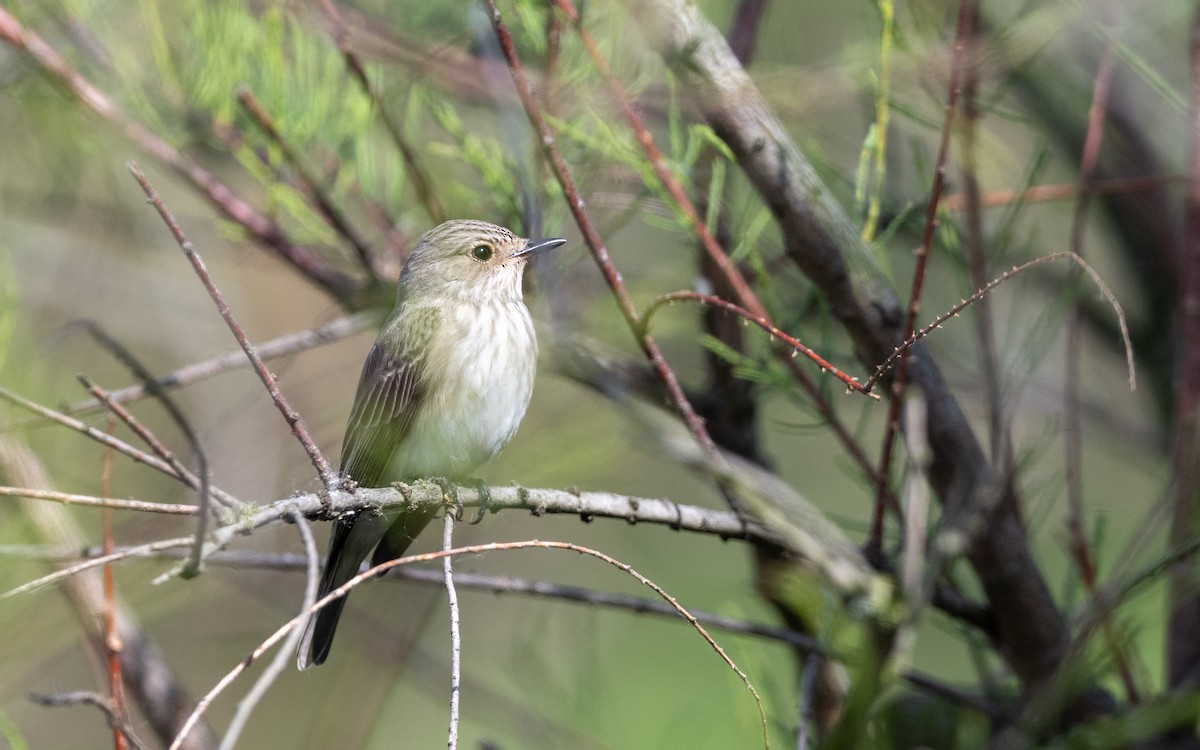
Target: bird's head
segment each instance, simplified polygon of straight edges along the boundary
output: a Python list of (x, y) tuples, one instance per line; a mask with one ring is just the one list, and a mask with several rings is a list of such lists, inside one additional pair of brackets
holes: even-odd
[(556, 239), (531, 240), (519, 237), (509, 230), (486, 222), (471, 220), (452, 220), (444, 223), (425, 233), (413, 249), (400, 275), (400, 293), (446, 295), (479, 300), (521, 300), (521, 279), (527, 260), (535, 253), (561, 246), (566, 240)]

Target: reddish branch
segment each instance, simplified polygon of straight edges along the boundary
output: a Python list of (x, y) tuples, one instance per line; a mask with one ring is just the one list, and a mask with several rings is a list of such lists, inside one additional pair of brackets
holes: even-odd
[(278, 130), (272, 117), (250, 91), (244, 89), (238, 93), (238, 102), (271, 142), (278, 147), (284, 159), (292, 166), (300, 180), (300, 186), (305, 195), (331, 227), (350, 243), (363, 269), (369, 273), (373, 273), (372, 254), (367, 242), (357, 231), (323, 188), (317, 178)]
[(663, 294), (653, 300), (644, 313), (641, 322), (641, 330), (648, 330), (651, 317), (656, 310), (662, 306), (678, 300), (691, 300), (723, 309), (752, 323), (768, 333), (773, 339), (777, 338), (793, 350), (792, 356), (803, 353), (824, 371), (833, 375), (845, 384), (848, 389), (869, 395), (878, 400), (878, 395), (871, 393), (855, 379), (829, 363), (797, 339), (771, 324), (769, 320), (735, 304), (715, 296), (685, 290)]
[[(960, 94), (963, 68), (963, 53), (971, 30), (971, 0), (964, 0), (959, 8), (941, 136), (935, 163), (934, 178), (926, 211), (925, 223), (920, 244), (915, 253), (915, 263), (902, 339), (906, 340), (912, 336), (916, 328), (929, 253), (937, 225), (937, 213), (945, 178), (947, 157), (958, 98)], [(908, 352), (904, 351), (895, 368), (891, 385), (891, 397), (881, 451), (880, 465), (870, 531), (866, 545), (869, 556), (876, 558), (882, 556), (883, 526), (887, 484), (903, 401), (903, 391), (908, 381)]]
[[(103, 593), (104, 613), (103, 636), (106, 655), (110, 702), (112, 715), (116, 719), (113, 728), (115, 750), (126, 750), (126, 739), (123, 725), (124, 709), (123, 685), (120, 666), (121, 640), (115, 624), (114, 586), (112, 564), (103, 567)], [(102, 514), (102, 554), (107, 555), (111, 554), (113, 547), (112, 508), (105, 507)], [(112, 464), (112, 449), (104, 451), (102, 462), (102, 498), (111, 498)], [(111, 416), (107, 421), (107, 433), (111, 436), (115, 422)]]
[(720, 467), (724, 462), (708, 434), (703, 422), (684, 393), (676, 376), (652, 337), (639, 331), (640, 316), (596, 226), (591, 219), (582, 196), (576, 188), (568, 167), (555, 143), (554, 135), (543, 116), (534, 91), (517, 56), (511, 37), (502, 20), (494, 0), (485, 0), (491, 20), (526, 114), (538, 135), (544, 156), (551, 165), (569, 208), (602, 274), (609, 286), (621, 312), (656, 374), (665, 386), (672, 402), (687, 426), (705, 452)]
[(349, 41), (347, 24), (337, 6), (330, 0), (322, 0), (322, 9), (332, 22), (334, 40), (346, 63), (347, 68), (364, 92), (372, 101), (379, 116), (405, 163), (408, 177), (412, 182), (418, 198), (435, 224), (439, 224), (450, 218), (415, 150), (404, 135), (400, 125), (390, 113), (383, 98), (372, 84), (360, 56), (352, 49)]

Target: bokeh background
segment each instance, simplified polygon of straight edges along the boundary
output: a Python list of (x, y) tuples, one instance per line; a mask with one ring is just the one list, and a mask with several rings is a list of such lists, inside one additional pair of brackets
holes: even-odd
[[(215, 212), (193, 187), (50, 79), (25, 52), (0, 44), (0, 385), (49, 406), (82, 400), (77, 372), (115, 389), (132, 377), (73, 322), (86, 319), (104, 328), (158, 374), (237, 348), (185, 259), (125, 167), (137, 160), (174, 212), (254, 342), (334, 321), (345, 309)], [(121, 108), (341, 268), (356, 271), (347, 246), (304, 200), (287, 162), (238, 105), (238, 91), (251, 91), (370, 242), (379, 269), (395, 274), (407, 246), (433, 223), (373, 104), (347, 73), (322, 2), (8, 2), (2, 7), (49, 43)], [(990, 297), (1016, 472), (1032, 547), (1055, 596), (1069, 614), (1084, 605), (1064, 526), (1063, 333), (1071, 299), (1085, 300), (1082, 380), (1085, 522), (1103, 581), (1139, 569), (1166, 550), (1171, 313), (1161, 298), (1172, 285), (1159, 235), (1124, 225), (1117, 209), (1096, 199), (1084, 233), (1088, 260), (1113, 289), (1135, 333), (1141, 387), (1130, 392), (1110, 306), (1059, 262), (1009, 281)], [(684, 623), (534, 597), (463, 590), (463, 747), (745, 747), (758, 741), (757, 712), (743, 685)], [(1184, 192), (1170, 176), (1184, 173), (1191, 3), (1087, 2), (987, 3), (976, 171), (985, 192), (1078, 183), (1081, 142), (1098, 61), (1107, 46), (1115, 50), (1113, 121), (1100, 157), (1109, 177), (1162, 177), (1142, 188), (1148, 225), (1178, 243)], [(640, 354), (546, 173), (537, 174), (545, 233), (571, 242), (535, 267), (528, 295), (544, 348), (533, 403), (516, 439), (480, 476), (489, 483), (604, 490), (724, 509), (722, 498), (703, 474), (680, 464), (632, 415), (661, 406), (652, 396), (618, 404), (577, 380), (556, 354), (568, 341), (598, 341), (637, 363)], [(338, 5), (386, 106), (431, 175), (449, 214), (519, 225), (520, 173), (535, 164), (529, 126), (507, 92), (507, 71), (489, 58), (487, 17), (471, 2), (365, 2)], [(352, 598), (328, 666), (283, 675), (258, 709), (241, 740), (242, 747), (435, 747), (446, 741), (449, 648), (443, 590), (389, 579), (371, 582)], [(881, 3), (767, 3), (750, 73), (854, 221), (865, 221), (881, 62)], [(696, 244), (665, 203), (569, 28), (562, 29), (558, 138), (637, 304), (697, 283)], [(193, 696), (202, 694), (298, 608), (305, 582), (301, 572), (211, 565), (200, 578), (152, 583), (173, 562), (154, 558), (118, 564), (115, 584)], [(956, 10), (936, 2), (898, 3), (888, 52), (890, 121), (875, 253), (902, 297), (907, 291), (940, 133)], [(103, 747), (111, 740), (98, 710), (35, 706), (27, 694), (104, 688), (103, 674), (73, 612), (53, 586), (0, 602), (0, 734), (13, 747)], [(746, 544), (659, 528), (507, 511), (458, 532), (459, 543), (532, 538), (569, 540), (605, 551), (656, 581), (685, 606), (775, 624), (774, 611), (758, 597)], [(208, 454), (214, 482), (247, 502), (263, 503), (320, 487), (309, 463), (254, 375), (239, 368), (174, 392)], [(861, 544), (874, 493), (803, 398), (781, 381), (750, 329), (744, 376), (753, 380), (762, 450), (774, 470)], [(728, 183), (725, 207), (740, 260), (760, 266), (776, 321), (845, 370), (867, 375), (810, 284), (781, 258), (779, 231), (730, 161), (718, 157)], [(622, 3), (589, 2), (585, 19), (682, 176), (709, 137)], [(321, 448), (335, 460), (360, 365), (374, 334), (370, 331), (271, 363)], [(1016, 263), (1070, 247), (1076, 193), (1052, 201), (1002, 199), (983, 213), (991, 276)], [(946, 683), (1006, 691), (1003, 666), (966, 627), (934, 610), (922, 618), (910, 665)], [(4, 407), (5, 434), (30, 446), (61, 491), (99, 494), (103, 450), (86, 438)], [(764, 696), (775, 742), (793, 744), (800, 691), (792, 651), (778, 642), (713, 631)], [(922, 305), (924, 322), (973, 291), (965, 266), (961, 153), (952, 149), (947, 194)], [(461, 559), (457, 568), (642, 595), (635, 581), (596, 561), (561, 552), (527, 551)], [(1150, 694), (1163, 689), (1164, 577), (1124, 600), (1115, 619), (1139, 684)], [(927, 340), (965, 409), (987, 430), (976, 330), (969, 311)], [(699, 308), (681, 303), (657, 312), (653, 330), (686, 387), (701, 390), (709, 377)], [(28, 552), (45, 542), (15, 499), (0, 499), (0, 588), (7, 590), (49, 570)], [(113, 469), (114, 496), (191, 503), (193, 492), (119, 457)], [(544, 4), (524, 0), (500, 5), (531, 68), (543, 53)], [(842, 394), (825, 386), (845, 422), (875, 456), (886, 406)], [(119, 546), (189, 533), (190, 522), (118, 512), (113, 536)], [(235, 540), (237, 550), (300, 552), (296, 530), (281, 524)], [(947, 737), (964, 748), (986, 735), (986, 721), (966, 708), (946, 708)], [(214, 703), (207, 717), (220, 733), (261, 665)], [(135, 411), (185, 456), (186, 446), (153, 402)], [(716, 27), (729, 29), (739, 2), (699, 3)], [(69, 510), (91, 545), (101, 540), (98, 511)], [(433, 526), (417, 549), (441, 543)]]

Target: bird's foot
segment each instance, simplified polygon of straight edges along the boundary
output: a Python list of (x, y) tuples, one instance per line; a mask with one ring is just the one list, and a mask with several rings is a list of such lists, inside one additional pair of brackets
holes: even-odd
[(458, 485), (443, 477), (432, 477), (428, 479), (437, 485), (441, 489), (443, 500), (447, 507), (447, 513), (451, 512), (449, 507), (453, 506), (455, 520), (462, 520), (464, 514), (465, 508)]
[[(477, 514), (469, 523), (473, 525), (479, 524), (491, 509), (491, 495), (489, 486), (479, 479), (471, 479), (467, 481), (476, 487), (479, 495), (479, 506)], [(461, 520), (460, 516), (457, 520)]]

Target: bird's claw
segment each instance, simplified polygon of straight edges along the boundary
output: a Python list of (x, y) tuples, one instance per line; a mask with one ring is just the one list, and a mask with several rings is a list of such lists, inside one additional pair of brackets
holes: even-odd
[(491, 508), (491, 499), (490, 488), (482, 480), (475, 480), (475, 484), (479, 495), (479, 506), (478, 511), (474, 519), (468, 523), (472, 525), (476, 525), (480, 523)]
[[(449, 499), (447, 513), (451, 504), (454, 509), (454, 520), (462, 521), (465, 514), (465, 505), (460, 493), (460, 486), (444, 478), (432, 478), (431, 480), (441, 488), (444, 499)], [(479, 496), (479, 508), (477, 514), (468, 524), (474, 525), (479, 524), (491, 508), (491, 497), (490, 488), (480, 479), (467, 480), (477, 489)]]
[(454, 509), (454, 520), (461, 521), (464, 515), (465, 507), (458, 485), (451, 482), (445, 478), (435, 477), (430, 480), (438, 485), (442, 492), (443, 500), (450, 500), (447, 504), (447, 512), (449, 512), (449, 506), (452, 505)]

